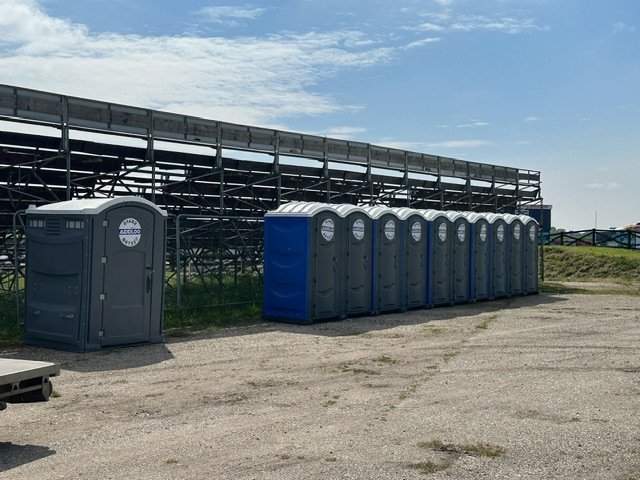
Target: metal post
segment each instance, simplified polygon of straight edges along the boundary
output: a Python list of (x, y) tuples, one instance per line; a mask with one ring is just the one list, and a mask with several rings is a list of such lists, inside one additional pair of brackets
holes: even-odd
[(180, 219), (181, 215), (177, 215), (176, 218), (176, 304), (179, 309), (181, 306), (181, 277), (181, 258), (180, 227)]
[(71, 164), (70, 141), (69, 136), (68, 113), (68, 98), (64, 95), (62, 98), (62, 116), (61, 120), (62, 148), (66, 163), (66, 200), (71, 200)]
[(20, 279), (19, 270), (18, 252), (17, 227), (17, 217), (20, 215), (25, 213), (25, 209), (14, 212), (12, 221), (13, 225), (13, 246), (14, 268), (14, 287), (16, 307), (16, 318), (19, 325), (24, 325), (24, 320), (25, 319), (21, 318), (20, 312), (19, 291), (20, 293), (19, 284), (19, 277)]
[(147, 160), (151, 165), (152, 172), (151, 187), (152, 190), (151, 195), (151, 201), (155, 204), (156, 182), (156, 167), (154, 157), (154, 137), (153, 133), (154, 125), (154, 120), (153, 111), (149, 109), (148, 114), (148, 123), (147, 148)]

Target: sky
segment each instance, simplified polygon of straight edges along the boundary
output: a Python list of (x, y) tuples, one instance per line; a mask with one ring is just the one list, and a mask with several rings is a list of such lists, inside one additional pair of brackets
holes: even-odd
[(640, 222), (640, 2), (633, 0), (335, 0), (311, 1), (89, 0), (0, 0), (0, 83), (228, 121), (336, 137), (463, 159), (541, 171), (544, 203), (553, 205), (552, 226), (567, 229), (606, 228)]

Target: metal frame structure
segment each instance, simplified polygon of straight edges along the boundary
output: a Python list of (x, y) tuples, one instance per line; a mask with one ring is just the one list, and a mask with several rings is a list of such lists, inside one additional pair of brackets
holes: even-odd
[[(195, 233), (187, 242), (191, 247), (181, 252), (183, 260), (197, 262), (203, 247), (210, 244), (210, 229), (201, 229), (201, 217), (261, 217), (267, 211), (289, 201), (310, 201), (478, 211), (503, 211), (541, 204), (540, 172), (468, 161), (351, 141), (230, 123), (4, 85), (0, 85), (0, 263), (4, 271), (21, 263), (19, 248), (23, 243), (19, 226), (15, 229), (16, 213), (31, 204), (37, 205), (74, 198), (139, 194), (167, 210), (174, 221), (169, 233), (169, 243), (173, 246), (181, 235), (176, 233), (175, 218), (182, 218), (179, 228)], [(232, 243), (246, 237), (232, 232), (219, 242), (232, 242), (224, 247), (225, 252), (245, 251), (249, 247)], [(2, 278), (2, 289), (17, 290), (17, 275), (11, 274)]]

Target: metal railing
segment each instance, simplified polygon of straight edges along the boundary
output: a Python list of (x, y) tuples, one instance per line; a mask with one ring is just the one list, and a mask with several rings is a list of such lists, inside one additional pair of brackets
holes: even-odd
[(548, 234), (542, 237), (543, 245), (573, 246), (602, 246), (631, 249), (640, 250), (640, 232), (636, 232), (628, 230), (610, 230), (588, 229), (590, 230), (569, 231), (565, 231)]

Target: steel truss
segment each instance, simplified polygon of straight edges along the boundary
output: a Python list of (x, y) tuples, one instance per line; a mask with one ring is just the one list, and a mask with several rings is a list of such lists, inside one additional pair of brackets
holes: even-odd
[[(360, 204), (382, 203), (393, 206), (484, 211), (504, 211), (541, 203), (540, 175), (538, 171), (479, 163), (350, 141), (229, 123), (0, 84), (0, 262), (3, 290), (15, 290), (13, 266), (21, 264), (24, 258), (22, 229), (13, 227), (16, 212), (37, 205), (74, 198), (138, 194), (154, 202), (170, 213), (170, 251), (182, 238), (182, 264), (171, 262), (178, 273), (190, 264), (196, 272), (212, 273), (214, 263), (218, 282), (222, 282), (221, 266), (230, 271), (251, 258), (253, 272), (260, 271), (261, 244), (251, 237), (253, 254), (245, 242), (249, 231), (234, 236), (229, 218), (236, 217), (244, 227), (261, 224), (248, 222), (248, 218), (260, 219), (265, 212), (289, 201), (313, 201)], [(211, 217), (224, 227), (215, 239), (212, 228), (201, 225), (202, 217)], [(227, 252), (215, 264), (204, 251)], [(182, 227), (176, 227), (176, 218), (183, 218)]]

